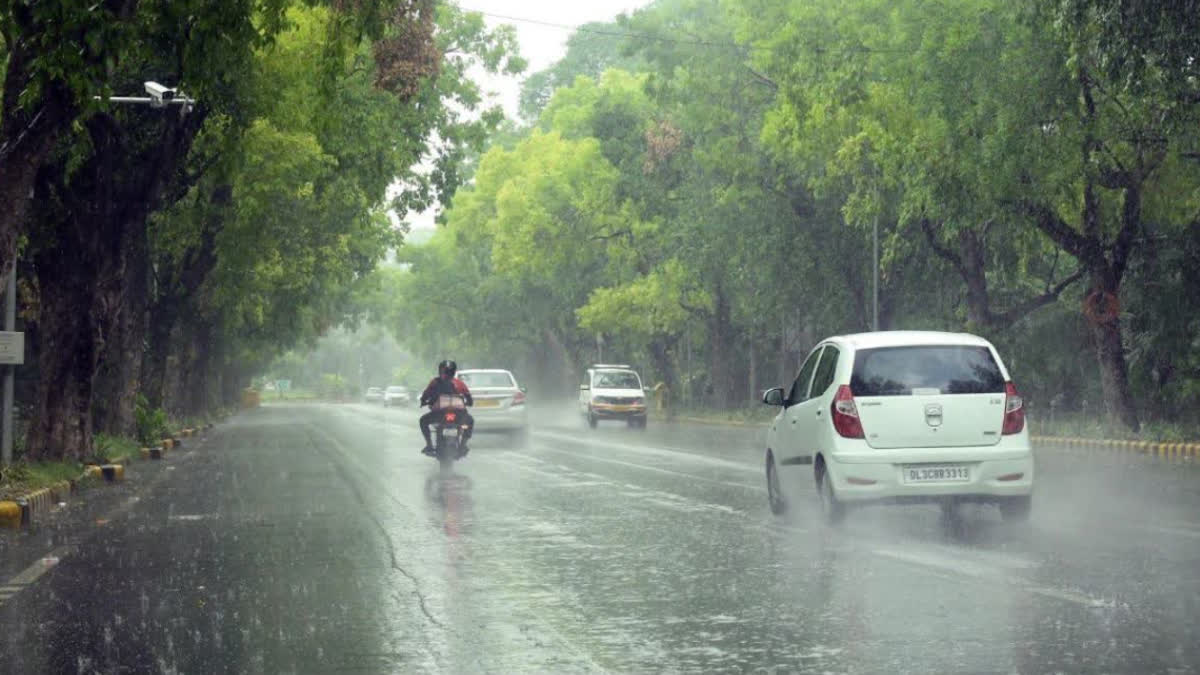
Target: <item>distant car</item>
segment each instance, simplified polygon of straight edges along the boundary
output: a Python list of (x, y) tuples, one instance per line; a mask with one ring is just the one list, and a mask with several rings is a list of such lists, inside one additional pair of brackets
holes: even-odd
[(629, 366), (597, 364), (587, 370), (584, 383), (580, 385), (579, 404), (580, 413), (584, 415), (590, 427), (596, 428), (600, 420), (608, 419), (623, 420), (631, 427), (645, 429), (647, 424), (647, 412), (644, 389), (639, 374)]
[(388, 387), (384, 393), (382, 400), (384, 407), (406, 406), (410, 404), (411, 400), (411, 396), (406, 387), (393, 385)]
[(482, 432), (501, 431), (511, 435), (519, 442), (526, 440), (529, 432), (528, 408), (525, 389), (519, 385), (513, 374), (509, 370), (495, 369), (471, 369), (458, 371), (458, 376), (470, 389), (474, 403), (471, 413), (475, 420), (476, 431)]
[(810, 471), (815, 482), (824, 520), (832, 524), (843, 518), (847, 504), (871, 502), (934, 502), (948, 509), (963, 501), (997, 504), (1005, 520), (1026, 520), (1030, 514), (1035, 468), (1022, 400), (997, 351), (986, 339), (966, 334), (896, 331), (832, 337), (820, 343), (807, 357), (791, 387), (766, 390), (762, 402), (781, 407), (767, 434), (766, 478), (770, 508), (777, 514), (785, 512)]
[(371, 403), (375, 402), (379, 402), (383, 400), (384, 394), (383, 389), (376, 387), (371, 387), (367, 389), (364, 398), (365, 402)]

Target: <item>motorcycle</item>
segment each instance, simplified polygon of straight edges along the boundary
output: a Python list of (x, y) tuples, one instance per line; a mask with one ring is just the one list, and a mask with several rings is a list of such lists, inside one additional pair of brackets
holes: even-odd
[(466, 403), (463, 397), (455, 395), (439, 395), (435, 410), (441, 413), (433, 426), (435, 442), (433, 457), (438, 460), (442, 470), (448, 470), (455, 461), (464, 457), (463, 442), (469, 427), (463, 414), (466, 408)]

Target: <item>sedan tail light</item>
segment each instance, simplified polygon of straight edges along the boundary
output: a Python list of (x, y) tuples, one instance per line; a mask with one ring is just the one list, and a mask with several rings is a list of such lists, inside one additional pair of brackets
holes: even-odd
[(1006, 385), (1005, 413), (1002, 430), (1002, 435), (1011, 435), (1020, 433), (1024, 428), (1025, 418), (1022, 398), (1018, 393), (1013, 382), (1009, 381)]
[(511, 406), (523, 405), (526, 401), (526, 396), (524, 392), (519, 391), (514, 394)]
[(838, 390), (831, 406), (832, 419), (836, 431), (843, 437), (861, 439), (865, 436), (850, 387), (846, 385), (841, 385)]

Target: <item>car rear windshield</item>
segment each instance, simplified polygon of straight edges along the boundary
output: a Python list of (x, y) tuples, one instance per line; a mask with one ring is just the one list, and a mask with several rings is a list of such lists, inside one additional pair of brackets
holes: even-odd
[(474, 373), (460, 373), (459, 376), (468, 386), (481, 388), (494, 387), (511, 387), (515, 386), (512, 378), (508, 373), (499, 372), (495, 373), (489, 372), (476, 372)]
[(641, 385), (636, 373), (625, 371), (626, 372), (615, 371), (613, 372), (595, 372), (593, 385), (595, 388), (608, 389), (640, 389)]
[(1005, 380), (989, 348), (980, 346), (907, 346), (857, 350), (850, 386), (854, 396), (889, 396), (910, 395), (914, 393), (949, 394), (997, 393), (1005, 391)]

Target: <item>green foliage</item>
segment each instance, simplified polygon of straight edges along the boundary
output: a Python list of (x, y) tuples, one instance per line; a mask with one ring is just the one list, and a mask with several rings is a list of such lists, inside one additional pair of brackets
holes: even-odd
[(138, 440), (105, 434), (96, 434), (94, 442), (95, 452), (95, 463), (103, 464), (122, 457), (131, 459), (135, 458), (139, 450)]
[(355, 398), (360, 395), (355, 385), (338, 374), (327, 373), (321, 376), (318, 392), (319, 396), (327, 400), (344, 400), (350, 398)]
[(62, 482), (79, 478), (84, 467), (78, 462), (41, 462), (31, 463), (22, 461), (7, 465), (0, 465), (0, 499), (10, 499)]
[(151, 408), (145, 396), (139, 395), (135, 405), (135, 418), (138, 441), (145, 445), (153, 445), (169, 435), (167, 412), (161, 408)]
[[(1152, 16), (1125, 16), (1105, 2), (1074, 0), (1038, 5), (993, 0), (812, 2), (660, 0), (619, 21), (617, 31), (689, 37), (672, 41), (603, 39), (581, 31), (570, 39), (564, 60), (527, 80), (521, 106), (530, 128), (505, 131), (479, 161), (472, 185), (458, 193), (432, 241), (399, 250), (404, 267), (375, 274), (376, 288), (361, 298), (374, 318), (425, 357), (454, 353), (462, 360), (525, 368), (549, 383), (566, 382), (597, 353), (645, 365), (650, 379), (677, 379), (686, 405), (736, 408), (765, 385), (787, 382), (812, 342), (826, 335), (870, 329), (873, 228), (880, 232), (880, 327), (977, 331), (999, 344), (1032, 408), (1100, 412), (1103, 399), (1091, 327), (1079, 310), (1085, 290), (1072, 274), (1088, 263), (1048, 234), (1029, 205), (1042, 207), (1082, 234), (1081, 203), (1089, 181), (1098, 196), (1097, 243), (1107, 256), (1122, 228), (1123, 191), (1103, 185), (1105, 168), (1141, 166), (1141, 232), (1135, 236), (1122, 303), (1133, 386), (1158, 415), (1194, 420), (1200, 377), (1190, 299), (1200, 283), (1189, 270), (1200, 268), (1192, 240), (1200, 208), (1200, 164), (1195, 163), (1194, 80), (1168, 73), (1162, 63), (1194, 70), (1194, 36), (1166, 25), (1177, 8)], [(1080, 67), (1096, 71), (1096, 116), (1089, 119), (1080, 103)], [(1090, 158), (1079, 153), (1089, 133), (1097, 142)], [(1159, 29), (1168, 37), (1161, 45), (1146, 38)]]

